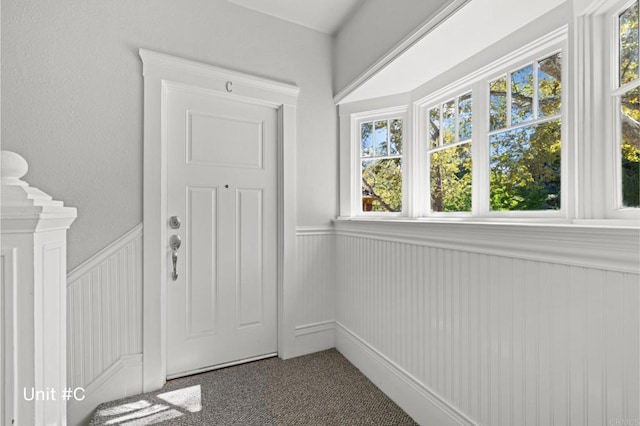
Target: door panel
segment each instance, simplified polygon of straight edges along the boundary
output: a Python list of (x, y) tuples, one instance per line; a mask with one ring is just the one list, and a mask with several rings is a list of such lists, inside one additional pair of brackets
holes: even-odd
[[(205, 92), (181, 88), (168, 90), (165, 99), (168, 146), (168, 216), (178, 216), (184, 221), (180, 229), (169, 229), (169, 235), (178, 234), (182, 240), (182, 246), (177, 252), (177, 280), (168, 280), (167, 299), (167, 375), (173, 377), (227, 363), (274, 353), (277, 349), (277, 307), (276, 288), (277, 216), (276, 167), (277, 111), (271, 107), (245, 103)], [(167, 248), (167, 263), (172, 271), (171, 249)]]
[[(212, 259), (217, 259), (218, 234), (217, 229), (217, 188), (187, 187), (187, 223), (188, 229), (186, 249), (189, 263), (186, 273), (187, 297), (186, 314), (188, 319), (187, 332), (187, 337), (196, 337), (205, 334), (215, 334), (217, 319), (215, 315), (218, 310), (217, 306), (218, 296), (218, 267)], [(193, 232), (194, 228), (198, 232)]]
[(237, 306), (238, 328), (262, 325), (263, 288), (262, 231), (262, 189), (237, 189), (236, 204), (237, 219), (236, 223), (237, 259), (237, 269), (236, 273), (237, 283)]
[[(194, 164), (215, 165), (237, 167), (262, 168), (262, 153), (263, 149), (262, 122), (235, 118), (227, 116), (220, 116), (198, 112), (189, 111), (189, 125), (188, 162)], [(211, 143), (210, 136), (215, 135), (222, 140), (235, 140), (235, 144), (221, 144)]]

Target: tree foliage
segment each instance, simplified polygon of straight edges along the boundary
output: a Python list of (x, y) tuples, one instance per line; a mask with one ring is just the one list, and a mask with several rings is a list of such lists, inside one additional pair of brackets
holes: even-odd
[[(361, 152), (364, 156), (362, 163), (362, 191), (363, 201), (370, 201), (370, 211), (383, 212), (400, 212), (402, 208), (402, 160), (398, 157), (402, 152), (402, 142), (403, 134), (402, 121), (398, 119), (379, 121), (373, 123), (364, 123), (361, 127), (361, 141), (364, 141)], [(369, 151), (370, 144), (373, 150)], [(363, 204), (363, 210), (367, 210)]]
[(402, 182), (401, 161), (398, 157), (393, 159), (383, 159), (364, 161), (362, 168), (362, 182), (363, 186), (362, 191), (364, 197), (370, 197), (372, 200), (372, 211), (400, 212), (402, 209)]
[[(560, 208), (561, 123), (559, 119), (554, 119), (539, 124), (516, 128), (493, 134), (490, 138), (490, 210), (544, 210)], [(537, 62), (537, 98), (535, 98), (534, 78), (535, 68), (532, 64), (490, 83), (490, 128), (495, 131), (506, 128), (507, 115), (509, 113), (512, 125), (525, 123), (534, 119), (534, 101), (537, 106), (537, 118), (553, 117), (559, 115), (561, 110), (562, 79), (562, 54), (556, 54)], [(511, 79), (511, 107), (508, 111), (507, 78)]]
[(537, 210), (558, 209), (560, 205), (560, 172), (561, 126), (558, 119), (535, 126), (526, 127), (494, 135), (491, 140), (490, 205), (492, 210)]
[(431, 155), (431, 203), (433, 211), (442, 212), (466, 212), (471, 211), (472, 195), (471, 191), (472, 187), (472, 166), (470, 142), (434, 152)]

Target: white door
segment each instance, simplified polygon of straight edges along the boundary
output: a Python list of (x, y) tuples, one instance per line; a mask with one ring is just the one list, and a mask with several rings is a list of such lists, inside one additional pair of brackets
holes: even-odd
[[(277, 301), (276, 290), (277, 268), (277, 178), (276, 167), (277, 109), (197, 90), (170, 88), (165, 97), (168, 152), (168, 217), (176, 216), (181, 220), (180, 228), (174, 229), (167, 223), (169, 238), (176, 234), (181, 240), (181, 247), (175, 252), (177, 278), (168, 277), (167, 293), (167, 377), (175, 377), (223, 365), (275, 354), (277, 350)], [(169, 274), (173, 271), (172, 252), (167, 241)]]

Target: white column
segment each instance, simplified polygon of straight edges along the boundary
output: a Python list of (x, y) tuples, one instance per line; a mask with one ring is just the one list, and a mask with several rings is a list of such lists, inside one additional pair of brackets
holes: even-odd
[(66, 425), (66, 402), (63, 392), (66, 387), (66, 231), (77, 216), (76, 208), (67, 207), (36, 188), (19, 179), (28, 171), (27, 162), (18, 154), (2, 150), (0, 154), (1, 197), (0, 308), (0, 401), (1, 425)]

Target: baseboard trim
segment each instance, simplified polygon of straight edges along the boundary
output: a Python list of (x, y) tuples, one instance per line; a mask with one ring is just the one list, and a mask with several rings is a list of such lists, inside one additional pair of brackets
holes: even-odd
[(90, 383), (84, 390), (84, 392), (79, 392), (78, 397), (85, 396), (81, 401), (72, 399), (67, 403), (67, 414), (68, 424), (72, 426), (83, 425), (88, 424), (94, 411), (99, 404), (121, 398), (137, 394), (142, 393), (142, 354), (135, 354), (121, 357), (99, 376)]
[(295, 356), (301, 356), (324, 350), (330, 349), (335, 347), (335, 325), (334, 321), (324, 321), (316, 323), (297, 326), (295, 330), (295, 349)]
[(354, 365), (391, 399), (420, 424), (427, 425), (452, 425), (473, 426), (475, 423), (445, 401), (410, 374), (367, 343), (357, 335), (338, 322), (335, 322), (335, 340), (337, 350)]

